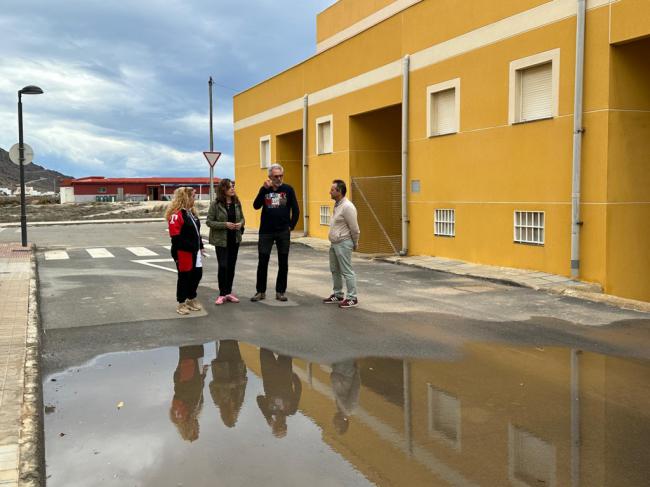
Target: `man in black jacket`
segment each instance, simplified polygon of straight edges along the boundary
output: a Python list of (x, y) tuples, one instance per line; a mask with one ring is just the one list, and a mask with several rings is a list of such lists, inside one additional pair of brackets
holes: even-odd
[(274, 242), (277, 248), (279, 267), (276, 282), (276, 298), (280, 301), (287, 301), (286, 295), (290, 241), (290, 231), (294, 229), (299, 219), (300, 212), (294, 189), (289, 185), (283, 183), (284, 169), (280, 164), (273, 164), (268, 171), (269, 177), (264, 183), (253, 203), (254, 209), (262, 209), (258, 245), (258, 252), (259, 256), (257, 272), (256, 295), (250, 299), (255, 302), (265, 299), (268, 267), (271, 252)]

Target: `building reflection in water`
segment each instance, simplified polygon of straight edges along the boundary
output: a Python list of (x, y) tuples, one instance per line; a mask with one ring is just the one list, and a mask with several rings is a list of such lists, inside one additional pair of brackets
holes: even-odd
[(211, 364), (212, 380), (209, 385), (210, 394), (219, 411), (223, 424), (231, 429), (237, 422), (244, 401), (247, 382), (247, 369), (240, 352), (239, 343), (234, 340), (222, 340), (215, 343), (216, 357)]
[(302, 391), (302, 384), (297, 375), (293, 373), (291, 356), (276, 355), (268, 349), (260, 348), (260, 360), (261, 372), (264, 390), (264, 395), (257, 396), (257, 403), (259, 408), (275, 436), (281, 438), (287, 435), (287, 417), (296, 414)]
[[(318, 364), (226, 339), (218, 344), (217, 357), (212, 363), (213, 378), (209, 390), (225, 425), (233, 428), (244, 405), (248, 371), (261, 378), (264, 394), (256, 397), (257, 405), (273, 434), (280, 439), (287, 435), (287, 417), (298, 414), (320, 427), (321, 441), (348, 461), (369, 480), (379, 485), (436, 485), (441, 483), (457, 485), (566, 486), (646, 486), (650, 471), (647, 441), (650, 436), (650, 365), (648, 361), (620, 358), (562, 348), (533, 348), (479, 344), (466, 344), (461, 359), (445, 360), (370, 358), (342, 361), (330, 365)], [(201, 409), (205, 369), (200, 362), (204, 347), (181, 347), (178, 367), (174, 373), (175, 393), (170, 414), (184, 440), (198, 439), (198, 415)], [(256, 428), (266, 428), (258, 415), (252, 416)], [(298, 448), (305, 439), (292, 435), (292, 440)]]
[(179, 347), (179, 357), (178, 364), (173, 376), (174, 382), (174, 394), (170, 411), (170, 418), (176, 427), (180, 435), (184, 440), (192, 442), (199, 438), (199, 417), (203, 403), (203, 388), (207, 367), (202, 364), (204, 349), (202, 345)]

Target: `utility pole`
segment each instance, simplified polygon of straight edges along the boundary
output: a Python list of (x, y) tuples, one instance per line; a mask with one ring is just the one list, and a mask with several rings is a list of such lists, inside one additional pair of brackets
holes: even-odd
[[(213, 104), (212, 100), (213, 80), (211, 76), (210, 76), (208, 84), (209, 84), (209, 113), (210, 135), (210, 152), (214, 151), (213, 124)], [(213, 183), (214, 177), (214, 170), (213, 165), (210, 165), (209, 182), (210, 188), (209, 193), (210, 203), (212, 203), (214, 199), (214, 187)]]

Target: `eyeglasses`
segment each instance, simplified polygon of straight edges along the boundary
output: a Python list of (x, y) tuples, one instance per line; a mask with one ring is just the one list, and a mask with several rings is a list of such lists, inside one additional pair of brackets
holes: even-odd
[(270, 177), (275, 178), (283, 178), (283, 174), (279, 174), (281, 175), (273, 175)]

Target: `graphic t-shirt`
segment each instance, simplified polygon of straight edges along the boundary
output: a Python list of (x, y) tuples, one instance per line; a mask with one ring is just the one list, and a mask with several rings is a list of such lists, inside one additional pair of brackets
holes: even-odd
[(253, 204), (255, 209), (262, 209), (260, 229), (259, 233), (270, 233), (292, 229), (294, 228), (298, 221), (300, 212), (297, 200), (293, 189), (290, 185), (282, 184), (277, 189), (261, 187), (259, 192)]

